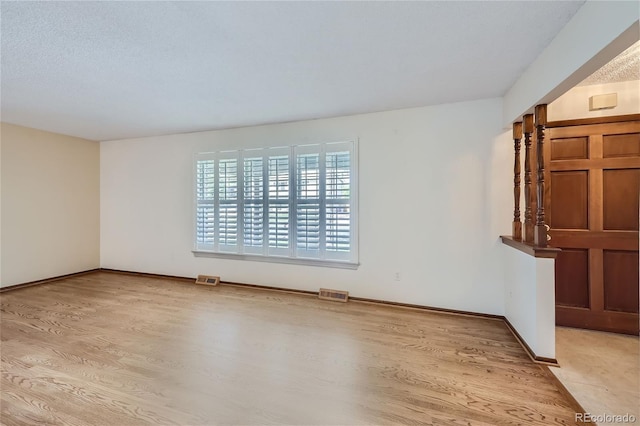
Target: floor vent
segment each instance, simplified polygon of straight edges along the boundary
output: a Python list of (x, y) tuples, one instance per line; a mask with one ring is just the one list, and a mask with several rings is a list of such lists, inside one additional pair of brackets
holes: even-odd
[(196, 280), (195, 283), (198, 284), (214, 286), (218, 285), (220, 282), (220, 277), (216, 276), (202, 275), (198, 275)]
[(319, 298), (325, 300), (337, 301), (342, 302), (347, 302), (349, 293), (346, 291), (335, 290), (329, 289), (325, 289), (321, 288), (319, 291)]

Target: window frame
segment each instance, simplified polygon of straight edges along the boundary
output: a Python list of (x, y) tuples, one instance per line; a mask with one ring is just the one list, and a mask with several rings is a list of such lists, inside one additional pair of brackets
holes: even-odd
[[(348, 139), (343, 141), (248, 149), (243, 149), (195, 153), (193, 160), (193, 212), (192, 217), (193, 247), (192, 251), (194, 256), (304, 265), (350, 269), (357, 269), (359, 265), (358, 198), (358, 139)], [(338, 203), (349, 207), (349, 251), (327, 250), (326, 242), (327, 228), (326, 214), (327, 192), (325, 188), (327, 153), (349, 152), (350, 170), (349, 199), (341, 199)], [(298, 230), (298, 206), (309, 204), (311, 199), (298, 198), (298, 156), (318, 154), (319, 170), (319, 199), (319, 233), (320, 237), (317, 256), (313, 251), (298, 248), (297, 234)], [(236, 192), (236, 246), (220, 245), (219, 226), (220, 189), (219, 160), (236, 158), (237, 181)], [(262, 207), (262, 247), (257, 247), (249, 245), (245, 246), (245, 205), (257, 205), (257, 198), (245, 198), (245, 160), (262, 158), (262, 198), (260, 206)], [(214, 180), (214, 227), (213, 244), (198, 243), (198, 208), (203, 205), (198, 199), (198, 162), (204, 160), (213, 160)], [(269, 166), (271, 157), (286, 154), (288, 161), (288, 199), (278, 199), (270, 198)], [(270, 206), (288, 206), (288, 248), (270, 247)], [(228, 206), (234, 202), (225, 201)]]

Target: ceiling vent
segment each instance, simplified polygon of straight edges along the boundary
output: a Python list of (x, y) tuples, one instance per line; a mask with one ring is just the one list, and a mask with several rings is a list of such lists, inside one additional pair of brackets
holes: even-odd
[(325, 289), (321, 288), (319, 291), (319, 298), (324, 300), (328, 300), (342, 302), (347, 302), (349, 293), (346, 291), (335, 290), (329, 289)]

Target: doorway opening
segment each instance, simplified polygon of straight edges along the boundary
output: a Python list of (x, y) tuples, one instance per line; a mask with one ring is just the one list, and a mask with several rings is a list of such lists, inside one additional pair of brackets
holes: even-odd
[(639, 264), (638, 247), (640, 183), (640, 42), (637, 42), (598, 71), (548, 105), (549, 142), (545, 148), (546, 168), (545, 210), (548, 214), (550, 245), (562, 249), (555, 263), (556, 307), (556, 356), (561, 368), (550, 368), (588, 412), (628, 413), (640, 418), (637, 402), (640, 396), (639, 341)]

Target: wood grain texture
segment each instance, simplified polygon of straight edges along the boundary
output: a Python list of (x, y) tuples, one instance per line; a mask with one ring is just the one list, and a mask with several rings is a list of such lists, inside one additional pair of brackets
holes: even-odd
[[(578, 410), (582, 412), (596, 413), (601, 412), (628, 413), (640, 419), (640, 362), (640, 342), (638, 337), (561, 327), (556, 327), (556, 353), (562, 368), (549, 368), (559, 378), (583, 408)], [(601, 426), (612, 423), (600, 423)], [(637, 419), (635, 425), (639, 424)]]
[(604, 298), (603, 307), (608, 310), (627, 312), (638, 314), (639, 308), (637, 302), (639, 298), (639, 267), (638, 252), (632, 251), (604, 250), (603, 257), (603, 262)]
[(523, 241), (516, 240), (511, 236), (500, 236), (502, 243), (525, 253), (534, 257), (541, 258), (550, 258), (554, 259), (557, 257), (561, 250), (555, 247), (539, 247), (534, 244)]
[(537, 246), (544, 247), (548, 246), (548, 238), (546, 226), (545, 205), (545, 153), (545, 132), (547, 120), (547, 104), (540, 104), (535, 107), (535, 119), (537, 150), (536, 148), (537, 164), (537, 174), (536, 197), (537, 208), (536, 213), (536, 223), (534, 231), (534, 241)]
[(589, 172), (584, 170), (577, 170), (575, 171), (551, 172), (550, 185), (552, 189), (550, 196), (551, 197), (549, 209), (550, 226), (556, 229), (588, 229), (589, 225), (588, 205), (589, 203)]
[(589, 263), (589, 250), (564, 248), (559, 254), (557, 258), (557, 266), (555, 269), (555, 283), (556, 305), (579, 307), (586, 308), (590, 308)]
[(616, 311), (593, 311), (583, 308), (556, 305), (556, 322), (571, 327), (604, 331), (615, 333), (627, 334), (637, 336), (640, 334), (640, 329), (638, 319), (638, 314)]
[(522, 223), (520, 218), (521, 214), (520, 209), (521, 179), (521, 168), (520, 149), (522, 134), (522, 122), (517, 122), (513, 124), (514, 150), (514, 219), (512, 225), (512, 237), (517, 240), (522, 240)]
[(614, 157), (636, 157), (640, 156), (640, 133), (627, 133), (629, 134), (608, 135), (604, 135), (603, 140), (603, 157), (607, 158)]
[(533, 192), (535, 189), (532, 179), (532, 162), (535, 157), (533, 153), (534, 147), (532, 143), (533, 121), (533, 114), (528, 114), (523, 116), (524, 140), (525, 151), (524, 164), (524, 199), (525, 207), (522, 236), (525, 242), (530, 243), (534, 243), (534, 228), (533, 213), (535, 210)]
[[(556, 324), (561, 325), (635, 334), (639, 332), (638, 309), (638, 215), (640, 204), (640, 121), (629, 121), (624, 117), (624, 121), (607, 122), (601, 119), (590, 124), (581, 121), (577, 124), (548, 129), (551, 141), (558, 140), (557, 155), (550, 158), (550, 195), (544, 199), (549, 209), (551, 244), (567, 252), (567, 256), (559, 256), (556, 263)], [(588, 305), (585, 301), (585, 270), (588, 270)], [(583, 144), (588, 150), (588, 155), (583, 155)], [(588, 143), (584, 144), (578, 141), (587, 139)], [(585, 265), (585, 252), (588, 259)]]
[(588, 158), (589, 149), (588, 148), (588, 137), (576, 137), (574, 138), (558, 138), (550, 140), (550, 153), (549, 157), (550, 161), (576, 159), (584, 159)]
[(547, 128), (557, 127), (576, 126), (596, 124), (619, 122), (632, 121), (636, 121), (640, 120), (640, 114), (628, 114), (626, 115), (612, 116), (596, 117), (581, 119), (566, 120), (558, 121), (549, 121), (547, 124)]
[(605, 170), (603, 174), (603, 229), (610, 230), (638, 231), (639, 227), (638, 218), (638, 214), (640, 207), (640, 168), (636, 169)]
[(553, 237), (554, 246), (561, 247), (586, 248), (614, 249), (627, 250), (638, 250), (639, 246), (638, 233), (630, 231), (602, 231), (576, 230), (552, 230), (550, 232)]
[(628, 122), (619, 122), (577, 126), (558, 127), (550, 129), (549, 138), (564, 138), (581, 137), (585, 135), (595, 134), (608, 135), (635, 133), (640, 132), (640, 121), (632, 121)]
[(207, 287), (175, 281), (101, 272), (2, 294), (1, 423), (6, 425), (29, 424), (196, 424), (482, 424), (574, 424), (574, 409), (540, 367), (532, 363), (502, 321), (359, 303), (330, 304), (310, 296), (228, 286)]

